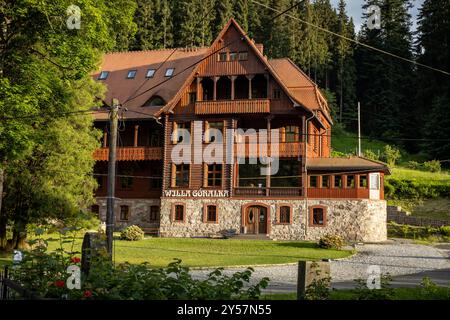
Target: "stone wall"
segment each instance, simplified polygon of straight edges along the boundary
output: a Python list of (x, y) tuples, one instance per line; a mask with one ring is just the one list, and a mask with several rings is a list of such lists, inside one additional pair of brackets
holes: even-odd
[[(115, 199), (115, 222), (116, 230), (120, 230), (127, 226), (132, 225), (137, 225), (143, 228), (150, 228), (155, 227), (155, 223), (150, 223), (150, 206), (159, 206), (161, 202), (159, 198), (157, 199)], [(106, 222), (106, 216), (107, 204), (106, 198), (97, 198), (96, 201), (97, 205), (99, 205), (99, 216), (102, 222)], [(120, 221), (120, 208), (122, 205), (126, 205), (130, 208), (128, 221)]]
[[(293, 200), (289, 201), (271, 200), (252, 200), (220, 199), (216, 200), (206, 199), (172, 199), (166, 198), (161, 200), (161, 213), (160, 234), (164, 237), (182, 237), (209, 236), (227, 230), (233, 229), (237, 233), (242, 233), (242, 207), (249, 204), (262, 205), (268, 207), (269, 237), (276, 240), (317, 240), (325, 234), (338, 234), (350, 241), (375, 242), (385, 241), (387, 237), (386, 222), (386, 202), (382, 200), (307, 200)], [(306, 209), (318, 205), (326, 208), (326, 225), (321, 227), (309, 226), (308, 220), (309, 215)], [(287, 203), (292, 206), (293, 211), (292, 224), (286, 225), (280, 225), (276, 223), (277, 206)], [(205, 223), (202, 218), (205, 204), (214, 204), (218, 206), (219, 216), (217, 223)], [(186, 208), (185, 212), (186, 216), (184, 222), (171, 222), (171, 210), (175, 203), (185, 204)]]

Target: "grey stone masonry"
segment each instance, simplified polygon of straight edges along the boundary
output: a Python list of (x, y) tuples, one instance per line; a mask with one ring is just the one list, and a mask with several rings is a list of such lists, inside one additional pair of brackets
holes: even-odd
[[(150, 222), (150, 206), (160, 206), (160, 198), (156, 199), (115, 199), (115, 226), (116, 230), (120, 230), (130, 225), (137, 225), (143, 228), (151, 228), (157, 226), (155, 223)], [(96, 202), (99, 207), (99, 217), (102, 222), (106, 221), (106, 212), (107, 208), (106, 203), (106, 198), (97, 198)], [(129, 210), (128, 220), (125, 221), (120, 219), (121, 206), (128, 206)]]
[[(244, 208), (253, 205), (266, 207), (268, 212), (268, 224), (267, 233), (270, 238), (276, 240), (317, 240), (327, 234), (337, 234), (349, 241), (366, 242), (381, 242), (387, 240), (386, 215), (386, 202), (382, 200), (375, 200), (361, 199), (357, 200), (339, 199), (295, 200), (274, 200), (262, 199), (244, 200), (228, 198), (224, 199), (181, 199), (161, 198), (161, 211), (160, 234), (164, 237), (185, 237), (210, 236), (233, 229), (237, 234), (244, 232), (242, 220)], [(316, 206), (325, 209), (325, 223), (321, 226), (310, 226), (310, 209)], [(288, 204), (292, 209), (292, 220), (290, 224), (279, 224), (277, 220), (277, 207)], [(204, 208), (206, 204), (218, 205), (218, 220), (214, 223), (203, 221)], [(173, 220), (172, 211), (175, 204), (183, 204), (185, 211), (184, 221), (178, 222)]]

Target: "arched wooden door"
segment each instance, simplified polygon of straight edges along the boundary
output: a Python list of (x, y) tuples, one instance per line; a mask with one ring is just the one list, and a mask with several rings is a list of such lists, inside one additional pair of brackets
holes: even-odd
[(246, 209), (245, 215), (246, 233), (249, 234), (267, 234), (267, 208), (260, 206), (251, 206)]

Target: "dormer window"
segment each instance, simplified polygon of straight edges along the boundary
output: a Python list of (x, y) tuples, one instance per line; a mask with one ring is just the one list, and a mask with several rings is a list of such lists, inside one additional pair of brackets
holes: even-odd
[(164, 100), (159, 96), (153, 96), (143, 105), (146, 106), (164, 106), (166, 104)]
[(99, 74), (98, 80), (106, 80), (109, 74), (109, 72), (107, 71), (101, 71), (100, 76)]
[(218, 56), (219, 62), (223, 62), (227, 61), (227, 53), (225, 52), (220, 52)]
[(165, 77), (172, 77), (174, 73), (174, 68), (168, 68), (167, 70), (166, 68)]
[(148, 69), (146, 74), (146, 78), (153, 78), (155, 74), (156, 69), (155, 71), (155, 69)]
[(127, 79), (134, 79), (136, 75), (137, 71), (138, 70), (130, 70), (129, 72), (128, 70)]
[(243, 52), (239, 52), (239, 57), (237, 58), (241, 61), (246, 60), (248, 60), (248, 52), (246, 51), (241, 51)]

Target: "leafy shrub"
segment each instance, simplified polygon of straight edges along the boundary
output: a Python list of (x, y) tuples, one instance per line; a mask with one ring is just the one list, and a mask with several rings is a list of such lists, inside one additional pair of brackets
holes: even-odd
[(399, 160), (401, 158), (401, 154), (399, 149), (396, 148), (389, 145), (385, 145), (383, 153), (382, 158), (389, 166), (394, 166), (398, 159)]
[(406, 165), (407, 168), (415, 170), (419, 170), (422, 169), (422, 165), (418, 162), (414, 161), (408, 161), (408, 163)]
[(339, 151), (334, 151), (334, 149), (331, 153), (331, 157), (336, 158), (343, 158), (348, 156), (344, 153)]
[(144, 237), (144, 231), (139, 227), (135, 225), (131, 225), (133, 226), (129, 226), (122, 230), (120, 238), (123, 240), (134, 241), (142, 240)]
[(379, 155), (374, 152), (373, 151), (368, 149), (364, 151), (364, 156), (369, 159), (374, 160), (379, 160)]
[(357, 284), (356, 288), (352, 290), (355, 294), (358, 300), (388, 300), (392, 299), (394, 294), (394, 290), (390, 286), (390, 282), (393, 280), (389, 274), (381, 274), (380, 277), (380, 289), (371, 289), (367, 287), (367, 280), (363, 279), (359, 279), (355, 280)]
[(345, 245), (345, 241), (344, 240), (341, 236), (337, 235), (333, 235), (329, 234), (324, 236), (319, 239), (318, 245), (320, 248), (329, 249), (335, 249), (339, 250)]
[(441, 172), (441, 163), (437, 160), (433, 160), (431, 161), (425, 162), (423, 163), (423, 167), (426, 171), (435, 172)]
[(449, 237), (450, 237), (450, 226), (442, 226), (439, 228), (439, 232), (443, 235)]
[[(76, 300), (85, 299), (93, 299), (148, 300), (164, 300), (168, 299), (181, 300), (220, 300), (243, 299), (259, 299), (261, 295), (261, 290), (267, 287), (269, 279), (265, 278), (253, 285), (249, 284), (254, 269), (249, 268), (241, 272), (237, 272), (231, 275), (225, 275), (222, 268), (217, 269), (210, 273), (205, 280), (197, 280), (193, 279), (187, 267), (181, 265), (181, 260), (176, 260), (164, 268), (152, 268), (146, 263), (135, 265), (125, 263), (117, 266), (111, 263), (107, 255), (99, 255), (92, 259), (91, 267), (88, 274), (82, 274), (81, 281), (81, 289), (68, 290), (65, 282), (68, 278), (67, 267), (71, 265), (81, 265), (80, 257), (75, 257), (62, 249), (54, 252), (47, 253), (45, 247), (39, 247), (34, 250), (25, 253), (23, 261), (11, 270), (11, 278), (28, 290), (43, 298)], [(71, 241), (67, 238), (62, 241)]]

